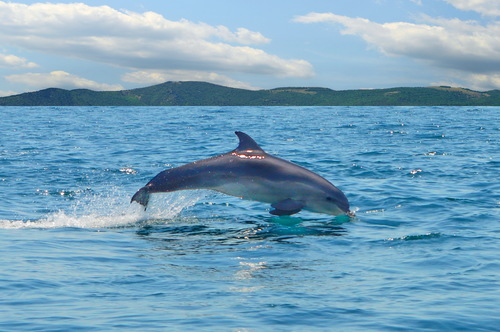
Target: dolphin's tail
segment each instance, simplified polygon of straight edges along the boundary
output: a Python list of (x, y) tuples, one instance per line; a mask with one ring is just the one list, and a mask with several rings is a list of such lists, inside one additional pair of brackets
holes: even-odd
[(132, 198), (131, 201), (132, 202), (134, 201), (144, 206), (145, 211), (146, 210), (149, 200), (150, 195), (149, 191), (147, 187), (143, 187), (135, 193)]

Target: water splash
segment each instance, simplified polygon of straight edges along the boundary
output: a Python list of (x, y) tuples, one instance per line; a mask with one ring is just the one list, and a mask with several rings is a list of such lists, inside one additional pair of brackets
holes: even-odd
[(0, 229), (43, 228), (65, 228), (69, 227), (80, 228), (107, 228), (131, 226), (143, 222), (150, 220), (165, 220), (172, 219), (178, 216), (183, 209), (193, 205), (205, 195), (197, 191), (187, 192), (179, 192), (162, 195), (153, 196), (150, 206), (145, 212), (143, 207), (135, 203), (129, 204), (130, 198), (129, 193), (124, 192), (117, 188), (113, 188), (110, 192), (101, 194), (85, 195), (76, 199), (72, 205), (66, 210), (61, 210), (51, 213), (36, 220), (0, 220)]
[[(179, 215), (183, 210), (196, 204), (201, 199), (207, 195), (206, 191), (200, 190), (190, 190), (186, 191), (179, 191), (168, 193), (152, 195), (148, 207), (147, 211), (145, 211), (148, 219), (172, 219)], [(137, 206), (142, 212), (143, 210), (142, 206), (134, 203), (133, 205)]]

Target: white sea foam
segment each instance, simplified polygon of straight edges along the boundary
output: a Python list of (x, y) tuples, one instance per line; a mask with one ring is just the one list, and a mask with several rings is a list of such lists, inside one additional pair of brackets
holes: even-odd
[(129, 204), (130, 197), (127, 194), (115, 189), (111, 193), (107, 194), (85, 196), (78, 199), (66, 210), (62, 210), (51, 213), (36, 220), (0, 220), (0, 229), (43, 228), (63, 228), (67, 227), (84, 228), (94, 228), (125, 227), (149, 220), (165, 220), (172, 219), (178, 216), (183, 209), (193, 205), (200, 199), (206, 195), (200, 191), (191, 191), (154, 195), (152, 197), (147, 211), (144, 211), (143, 207), (135, 203)]

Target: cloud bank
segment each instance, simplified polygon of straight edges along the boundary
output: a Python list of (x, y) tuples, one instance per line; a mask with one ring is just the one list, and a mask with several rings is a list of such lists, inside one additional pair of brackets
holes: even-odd
[[(482, 25), (475, 21), (465, 21), (457, 19), (432, 18), (428, 16), (421, 16), (422, 23), (394, 22), (381, 24), (362, 18), (355, 18), (328, 13), (311, 13), (303, 16), (296, 17), (293, 21), (303, 23), (314, 23), (323, 22), (340, 24), (344, 26), (341, 34), (355, 35), (360, 37), (371, 46), (386, 55), (412, 58), (437, 68), (446, 70), (448, 74), (460, 80), (467, 81), (472, 88), (483, 89), (489, 89), (500, 88), (500, 22), (494, 21), (486, 25)], [(458, 6), (465, 7), (465, 1), (455, 0), (448, 0)], [(474, 0), (485, 4), (487, 1)], [(474, 7), (482, 12), (481, 7)]]
[(298, 59), (284, 59), (248, 45), (267, 44), (270, 40), (259, 33), (243, 28), (232, 31), (223, 26), (213, 26), (203, 23), (194, 23), (187, 20), (171, 21), (156, 13), (151, 12), (139, 13), (127, 11), (119, 11), (107, 6), (91, 6), (81, 3), (64, 4), (38, 3), (30, 5), (0, 1), (0, 38), (4, 43), (29, 50), (62, 56), (83, 59), (139, 71), (170, 70), (179, 70), (196, 72), (239, 73), (248, 73), (281, 77), (309, 77), (314, 75), (312, 66), (309, 62)]
[(473, 11), (477, 12), (485, 16), (489, 16), (494, 17), (500, 16), (500, 1), (496, 0), (444, 0), (460, 10)]
[(39, 66), (36, 63), (27, 61), (27, 59), (16, 56), (15, 55), (3, 54), (0, 53), (0, 67), (19, 68), (35, 68)]
[(88, 89), (104, 91), (115, 91), (124, 89), (121, 85), (113, 84), (106, 84), (100, 83), (80, 77), (76, 75), (73, 75), (63, 71), (54, 71), (49, 73), (35, 73), (15, 74), (4, 77), (11, 82), (25, 84), (37, 88), (58, 87), (68, 89)]

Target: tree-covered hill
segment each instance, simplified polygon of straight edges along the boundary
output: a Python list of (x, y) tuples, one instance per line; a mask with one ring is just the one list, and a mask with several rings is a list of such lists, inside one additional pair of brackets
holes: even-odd
[(360, 90), (348, 90), (338, 91), (325, 88), (303, 87), (291, 87), (257, 91), (233, 88), (202, 82), (167, 82), (157, 85), (129, 90), (115, 91), (95, 91), (83, 89), (69, 90), (53, 88), (0, 98), (0, 106), (500, 106), (500, 90), (480, 92), (462, 88), (442, 87), (399, 88)]

